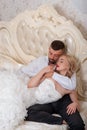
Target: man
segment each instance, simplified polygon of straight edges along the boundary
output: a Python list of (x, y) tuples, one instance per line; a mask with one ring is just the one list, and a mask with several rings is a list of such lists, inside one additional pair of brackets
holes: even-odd
[[(70, 95), (67, 95), (63, 96), (63, 98), (55, 102), (50, 103), (46, 104), (37, 104), (32, 106), (27, 109), (28, 111), (28, 116), (24, 119), (26, 120), (40, 122), (51, 124), (63, 124), (64, 120), (66, 121), (69, 126), (70, 130), (84, 130), (84, 124), (82, 119), (79, 113), (77, 108), (78, 104), (77, 97), (76, 99), (76, 94), (75, 92), (71, 95), (73, 99), (73, 103), (71, 100), (69, 96)], [(22, 71), (32, 77), (32, 76), (36, 76), (37, 73), (43, 68), (49, 65), (55, 64), (61, 54), (66, 53), (66, 49), (64, 43), (62, 41), (56, 40), (52, 42), (49, 48), (48, 57), (46, 56), (41, 57), (36, 60), (32, 61), (28, 66), (23, 68)], [(60, 114), (62, 118), (57, 117), (51, 114)], [(70, 79), (73, 81), (73, 85), (75, 85), (74, 83), (75, 75)], [(34, 82), (32, 82), (32, 86), (30, 87), (34, 87)], [(40, 78), (42, 78), (43, 74), (42, 74)], [(44, 76), (46, 73), (47, 72), (44, 72)]]

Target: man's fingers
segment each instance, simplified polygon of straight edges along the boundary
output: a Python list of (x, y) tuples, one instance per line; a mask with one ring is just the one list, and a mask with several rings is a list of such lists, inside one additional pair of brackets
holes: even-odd
[(67, 108), (67, 114), (69, 115), (75, 113), (76, 110), (71, 108)]

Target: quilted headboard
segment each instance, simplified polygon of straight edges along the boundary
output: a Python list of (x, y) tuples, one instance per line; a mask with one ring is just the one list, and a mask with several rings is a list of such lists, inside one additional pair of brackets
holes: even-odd
[(86, 96), (85, 91), (87, 91), (87, 79), (86, 81), (87, 73), (87, 66), (86, 68), (87, 62), (87, 42), (83, 37), (81, 33), (78, 28), (74, 25), (72, 21), (68, 20), (64, 17), (59, 14), (58, 13), (51, 5), (45, 5), (40, 7), (36, 10), (28, 11), (26, 11), (20, 14), (9, 22), (0, 22), (0, 64), (1, 68), (3, 66), (5, 62), (8, 62), (16, 64), (18, 63), (22, 64), (26, 64), (28, 63), (36, 57), (40, 56), (41, 55), (47, 54), (48, 48), (48, 47), (53, 40), (58, 39), (63, 40), (65, 43), (68, 49), (68, 53), (70, 53), (76, 56), (79, 60), (81, 65), (79, 67), (77, 73), (77, 89), (80, 99), (84, 96), (86, 100)]

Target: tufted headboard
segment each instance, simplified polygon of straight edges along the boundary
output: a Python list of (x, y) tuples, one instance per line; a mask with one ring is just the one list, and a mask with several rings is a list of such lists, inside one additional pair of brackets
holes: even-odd
[(8, 62), (14, 64), (26, 64), (28, 63), (35, 58), (41, 55), (46, 55), (48, 50), (48, 47), (53, 40), (58, 39), (63, 40), (65, 43), (68, 49), (67, 48), (68, 53), (72, 54), (76, 56), (80, 62), (80, 65), (77, 71), (77, 90), (79, 97), (79, 99), (83, 99), (83, 97), (86, 101), (87, 99), (85, 91), (87, 91), (87, 79), (86, 81), (87, 73), (87, 66), (86, 68), (87, 62), (87, 42), (83, 37), (81, 33), (78, 28), (74, 25), (72, 21), (68, 20), (64, 17), (59, 14), (58, 13), (54, 8), (53, 6), (49, 5), (42, 5), (44, 6), (40, 6), (37, 10), (27, 11), (24, 12), (20, 14), (9, 22), (0, 22), (0, 67), (4, 67), (4, 63)]

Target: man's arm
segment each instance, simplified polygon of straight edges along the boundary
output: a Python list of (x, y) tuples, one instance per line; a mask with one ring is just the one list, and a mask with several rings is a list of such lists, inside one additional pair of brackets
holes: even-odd
[[(67, 106), (67, 111), (68, 115), (75, 113), (76, 109), (80, 110), (79, 109), (79, 104), (76, 91), (74, 90), (71, 91), (71, 90), (68, 91), (67, 89), (66, 94), (70, 93), (69, 94), (72, 101), (72, 103)], [(66, 91), (61, 89), (62, 87), (57, 81), (55, 85), (57, 91), (59, 91), (59, 87), (60, 87), (60, 93), (62, 90), (62, 93), (65, 93), (65, 92)], [(63, 88), (63, 89), (64, 89), (65, 88)], [(63, 92), (63, 91), (64, 91), (64, 92)]]
[[(76, 110), (77, 108), (79, 111), (79, 105), (76, 91), (75, 90), (69, 91), (66, 90), (66, 93), (65, 93), (65, 89), (64, 92), (65, 94), (68, 94), (68, 92), (72, 101), (72, 103), (71, 104), (67, 106), (67, 113), (70, 114), (74, 113)], [(55, 82), (55, 84), (56, 82), (55, 87), (58, 92), (60, 87), (60, 89), (60, 91), (61, 89), (63, 94), (63, 90), (61, 88), (62, 88), (62, 84), (60, 84), (57, 82), (59, 81)], [(74, 84), (74, 88), (75, 86), (76, 82), (75, 84), (76, 80), (76, 75), (74, 74), (70, 80), (71, 80), (72, 84), (73, 86)], [(50, 73), (48, 73), (47, 75), (49, 78)], [(75, 78), (75, 82), (74, 80)], [(55, 80), (55, 77), (54, 78)], [(65, 82), (65, 84), (66, 84), (66, 83)], [(68, 83), (68, 85), (69, 85), (69, 84)]]
[(70, 92), (70, 97), (72, 101), (72, 103), (71, 104), (67, 106), (67, 111), (68, 115), (71, 114), (75, 113), (76, 109), (80, 110), (79, 109), (79, 104), (76, 91), (74, 89), (74, 92), (73, 90), (71, 94)]
[(20, 71), (25, 74), (26, 74), (30, 77), (32, 77), (36, 75), (40, 70), (46, 66), (47, 66), (47, 58), (43, 56), (44, 57), (35, 58), (37, 59), (31, 61), (31, 63), (30, 61), (28, 65), (23, 65), (25, 66), (21, 67)]
[(66, 89), (73, 90), (76, 88), (76, 74), (74, 73), (71, 78), (70, 78), (66, 76), (61, 75), (55, 72), (54, 73), (52, 77), (52, 78), (58, 82), (62, 87)]

